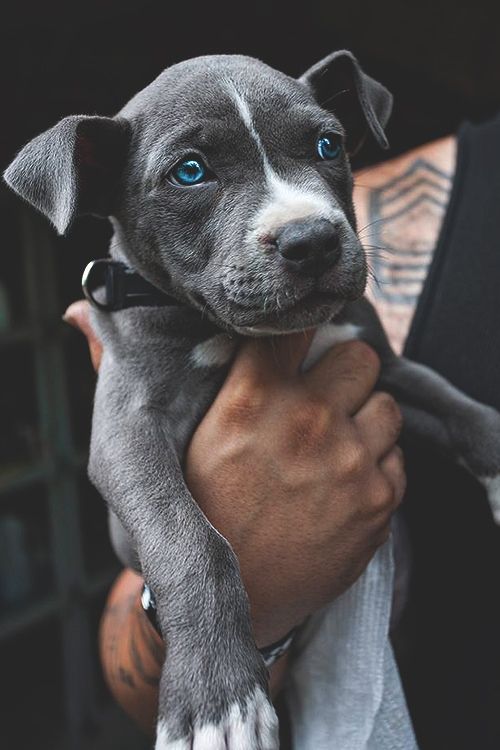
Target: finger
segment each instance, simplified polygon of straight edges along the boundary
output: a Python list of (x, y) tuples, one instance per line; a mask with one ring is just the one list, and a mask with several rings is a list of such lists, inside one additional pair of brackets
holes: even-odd
[(402, 428), (402, 417), (401, 412), (395, 400), (389, 394), (382, 392), (374, 392), (353, 418), (363, 441), (377, 461), (382, 458), (394, 447)]
[(259, 383), (272, 381), (295, 375), (299, 370), (301, 364), (307, 353), (314, 334), (314, 329), (302, 332), (272, 337), (250, 339), (244, 342), (239, 351), (226, 381), (230, 386), (234, 381)]
[(401, 502), (404, 496), (406, 488), (406, 475), (404, 465), (404, 456), (400, 447), (396, 445), (379, 464), (380, 469), (393, 488), (394, 494), (394, 507), (396, 508)]
[(102, 345), (100, 341), (92, 327), (90, 320), (90, 306), (88, 302), (84, 300), (79, 300), (68, 307), (63, 317), (67, 323), (80, 330), (87, 339), (92, 363), (96, 372), (99, 368), (102, 354)]
[(63, 316), (63, 320), (74, 327), (80, 329), (86, 336), (91, 329), (90, 320), (90, 306), (88, 302), (82, 299), (71, 304), (67, 309)]
[(363, 342), (357, 340), (342, 343), (335, 346), (326, 353), (308, 372), (305, 376), (305, 380), (317, 391), (328, 398), (333, 407), (348, 415), (354, 414), (364, 405), (371, 393), (378, 379), (380, 368), (380, 361), (374, 350)]

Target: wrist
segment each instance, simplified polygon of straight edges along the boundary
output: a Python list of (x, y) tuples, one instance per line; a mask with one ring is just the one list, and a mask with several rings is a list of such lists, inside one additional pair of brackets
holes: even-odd
[[(267, 668), (270, 669), (281, 657), (285, 655), (291, 646), (298, 626), (294, 625), (285, 632), (285, 633), (275, 637), (278, 631), (267, 627), (260, 630), (259, 640), (258, 641), (254, 629), (254, 637), (258, 648), (261, 653)], [(154, 595), (150, 588), (144, 583), (142, 587), (140, 600), (141, 606), (149, 621), (157, 633), (161, 636), (156, 614), (156, 603)]]
[(252, 609), (252, 628), (255, 642), (259, 650), (264, 650), (273, 645), (279, 643), (283, 640), (291, 633), (295, 632), (302, 623), (305, 617), (288, 617), (277, 608), (272, 611), (268, 609), (264, 612), (255, 613), (253, 606)]
[(294, 628), (278, 641), (272, 643), (267, 646), (258, 648), (264, 661), (266, 668), (269, 670), (288, 652), (292, 645), (295, 636), (297, 632), (297, 628)]

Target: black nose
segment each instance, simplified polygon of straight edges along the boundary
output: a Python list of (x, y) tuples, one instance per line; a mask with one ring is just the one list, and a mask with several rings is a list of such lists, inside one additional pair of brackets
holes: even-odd
[(284, 226), (275, 239), (278, 250), (290, 268), (309, 275), (318, 276), (331, 267), (338, 261), (341, 253), (340, 238), (337, 230), (331, 222), (325, 219), (310, 219), (290, 223)]

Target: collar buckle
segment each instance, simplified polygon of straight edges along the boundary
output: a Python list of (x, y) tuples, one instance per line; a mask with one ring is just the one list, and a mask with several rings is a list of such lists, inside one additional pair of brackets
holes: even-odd
[[(177, 301), (151, 284), (124, 263), (107, 258), (90, 261), (84, 270), (82, 278), (82, 289), (85, 296), (92, 306), (103, 312), (112, 312), (137, 306), (156, 307), (178, 305)], [(104, 302), (97, 299), (95, 295), (96, 289), (104, 287)]]
[[(90, 262), (86, 266), (82, 276), (82, 290), (87, 300), (96, 308), (101, 311), (110, 312), (121, 309), (123, 305), (123, 286), (120, 282), (120, 274), (117, 266), (125, 269), (125, 266), (110, 259), (98, 259)], [(94, 295), (95, 289), (102, 286), (105, 288), (105, 302), (101, 302)]]

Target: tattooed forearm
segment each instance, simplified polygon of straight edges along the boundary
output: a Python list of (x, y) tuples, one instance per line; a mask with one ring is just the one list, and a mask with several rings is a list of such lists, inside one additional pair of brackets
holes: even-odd
[(359, 235), (367, 254), (371, 275), (368, 294), (376, 306), (395, 348), (400, 351), (407, 333), (413, 312), (427, 275), (449, 200), (455, 165), (455, 141), (450, 138), (425, 146), (411, 154), (371, 169), (358, 176), (355, 195), (359, 224)]
[(152, 627), (141, 610), (136, 609), (134, 616), (135, 622), (131, 632), (129, 648), (129, 655), (136, 677), (152, 687), (157, 687), (159, 683), (159, 678), (161, 669), (164, 659), (164, 651), (163, 647), (159, 645), (157, 637), (151, 633)]
[(143, 583), (140, 577), (131, 571), (124, 571), (117, 580), (109, 596), (107, 605), (102, 617), (100, 633), (101, 660), (106, 681), (115, 698), (125, 710), (132, 717), (148, 732), (153, 732), (157, 707), (159, 677), (165, 653), (164, 644), (149, 622), (140, 604), (140, 597)]
[(370, 254), (371, 264), (376, 280), (374, 294), (394, 303), (414, 306), (424, 283), (448, 202), (451, 185), (451, 176), (438, 169), (431, 163), (423, 159), (418, 159), (403, 173), (371, 192), (369, 200), (369, 216), (371, 224), (362, 236), (367, 238), (366, 245), (367, 251), (372, 247), (374, 252)]

